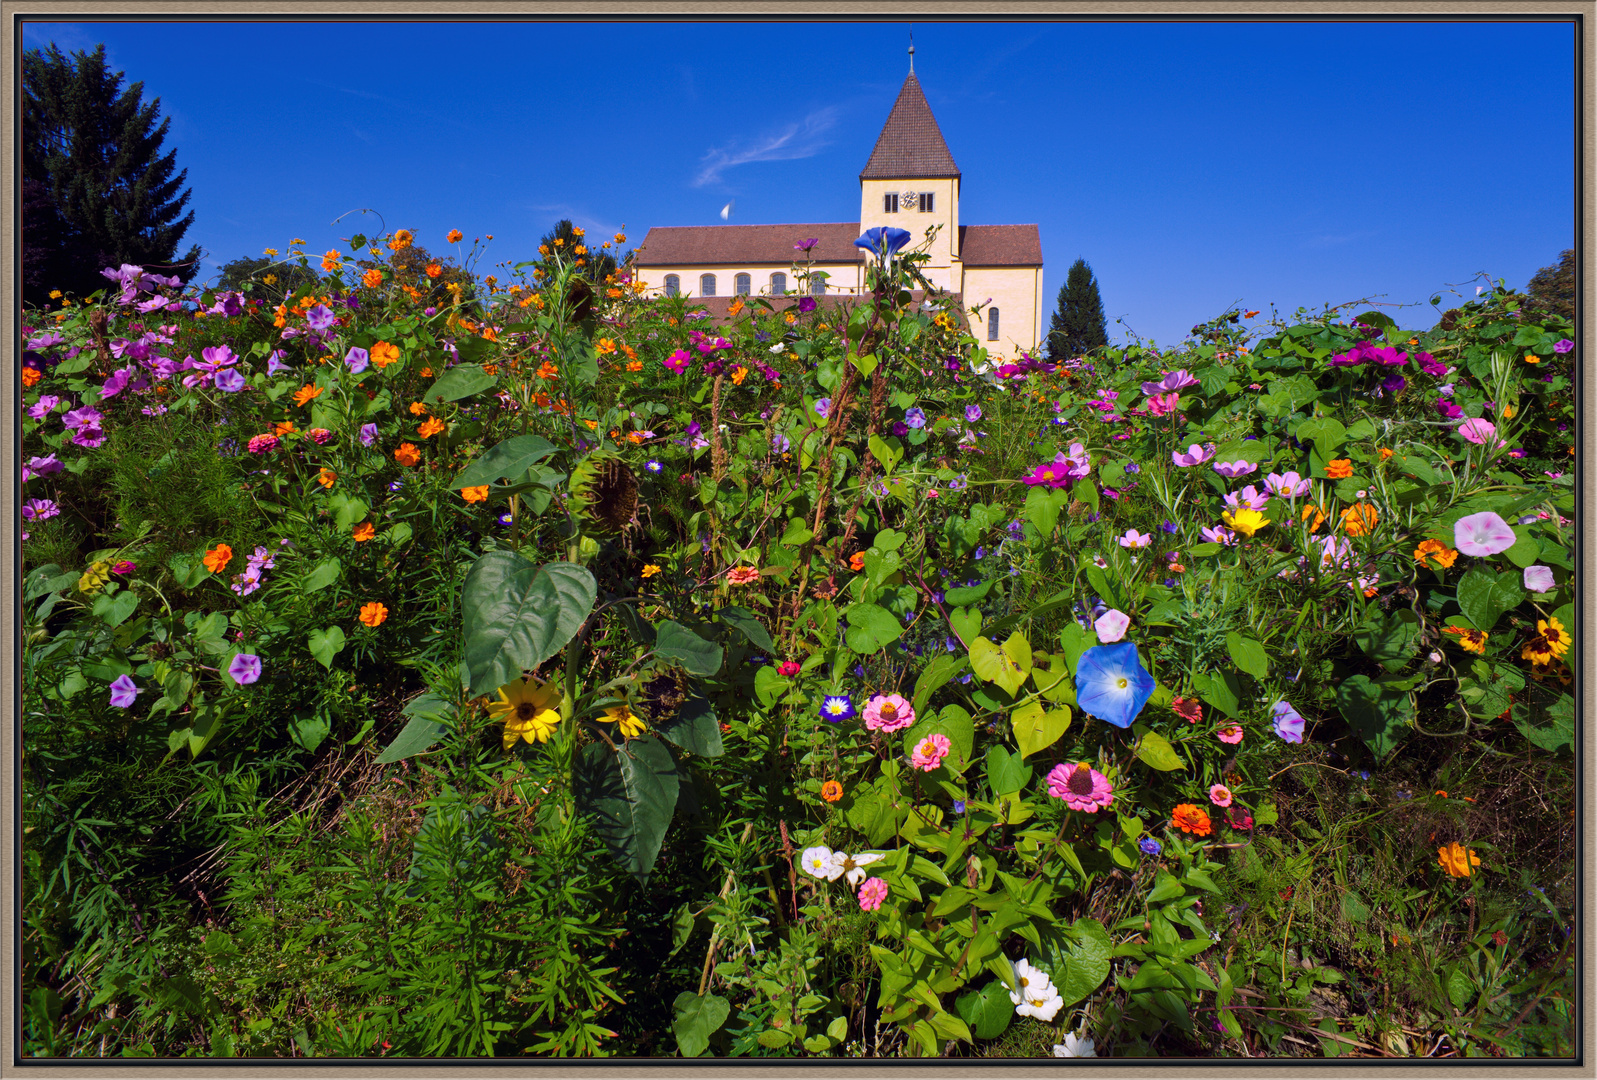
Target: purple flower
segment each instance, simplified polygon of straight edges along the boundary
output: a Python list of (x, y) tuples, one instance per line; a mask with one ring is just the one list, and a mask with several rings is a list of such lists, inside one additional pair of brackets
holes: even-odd
[(238, 685), (246, 685), (254, 683), (259, 679), (262, 668), (262, 663), (259, 657), (252, 654), (240, 653), (233, 660), (229, 666), (228, 673)]
[(816, 300), (810, 296), (803, 296), (799, 300), (796, 306), (798, 312), (802, 314), (812, 312), (816, 310), (818, 305)]
[(378, 426), (374, 423), (369, 423), (362, 426), (359, 430), (359, 439), (363, 446), (371, 446), (376, 439), (378, 432)]
[(51, 413), (54, 408), (60, 403), (60, 398), (53, 395), (42, 395), (36, 403), (28, 409), (28, 415), (35, 420), (42, 420)]
[(1198, 380), (1190, 375), (1186, 370), (1167, 373), (1159, 382), (1145, 382), (1141, 384), (1141, 389), (1144, 395), (1150, 397), (1163, 395), (1173, 391), (1178, 391), (1188, 386), (1196, 385)]
[(966, 421), (973, 423), (980, 420), (983, 414), (981, 407), (977, 404), (971, 404), (966, 407), (965, 412)]
[(347, 366), (352, 373), (358, 374), (366, 370), (369, 364), (369, 352), (365, 348), (351, 347), (344, 358)]
[(46, 499), (31, 499), (23, 504), (21, 513), (24, 520), (44, 520), (58, 515), (60, 511), (58, 506), (54, 501)]
[(1284, 741), (1291, 743), (1302, 743), (1304, 734), (1305, 720), (1289, 703), (1281, 700), (1276, 702), (1272, 708), (1274, 719), (1273, 724), (1276, 734)]
[(808, 252), (818, 244), (818, 238), (805, 238), (795, 245), (793, 250), (803, 251)]
[(96, 448), (103, 444), (104, 440), (103, 429), (97, 427), (83, 427), (74, 432), (71, 440), (73, 444), (87, 448)]
[(1139, 847), (1145, 854), (1158, 856), (1162, 851), (1162, 844), (1156, 839), (1150, 836), (1144, 836), (1139, 842)]
[(691, 360), (690, 354), (686, 350), (677, 349), (670, 356), (663, 360), (663, 365), (673, 372), (680, 374), (686, 370)]
[(919, 429), (924, 427), (926, 423), (926, 417), (924, 412), (920, 407), (913, 406), (906, 410), (903, 422), (908, 428)]
[(1240, 509), (1263, 510), (1268, 499), (1267, 495), (1257, 489), (1254, 485), (1250, 484), (1242, 488), (1239, 492), (1229, 493), (1224, 496), (1224, 503), (1234, 509)]
[(1208, 461), (1214, 455), (1214, 448), (1193, 444), (1184, 452), (1172, 452), (1172, 458), (1175, 465), (1183, 467), (1192, 467)]
[(42, 457), (35, 456), (29, 459), (27, 466), (34, 475), (42, 476), (60, 473), (64, 468), (63, 463), (56, 458), (55, 454), (51, 453)]
[(67, 429), (75, 431), (88, 427), (98, 428), (104, 416), (91, 406), (83, 406), (78, 409), (70, 411), (63, 416), (63, 422)]
[(1407, 382), (1403, 376), (1395, 373), (1391, 373), (1382, 380), (1381, 386), (1383, 390), (1393, 393), (1398, 393), (1406, 388)]
[(317, 304), (306, 313), (306, 323), (310, 328), (320, 332), (327, 330), (334, 325), (335, 319), (333, 312), (322, 304)]
[(895, 421), (892, 426), (891, 433), (895, 436), (901, 438), (907, 436), (910, 429), (903, 421)]
[(1204, 527), (1200, 528), (1200, 533), (1205, 542), (1220, 543), (1228, 546), (1236, 544), (1236, 533), (1223, 526), (1215, 526), (1214, 528)]
[(1571, 352), (1575, 346), (1573, 341), (1568, 339), (1563, 339), (1554, 344), (1554, 352), (1561, 355)]
[(1257, 469), (1257, 465), (1241, 459), (1234, 462), (1216, 462), (1213, 467), (1216, 472), (1225, 478), (1234, 478), (1250, 474)]
[(130, 707), (141, 690), (131, 679), (128, 675), (122, 674), (110, 684), (110, 697), (109, 702), (111, 706), (124, 709)]
[(1463, 416), (1463, 411), (1461, 407), (1446, 401), (1439, 399), (1435, 405), (1436, 411), (1444, 417), (1448, 419), (1457, 419)]
[(1523, 584), (1527, 590), (1538, 593), (1546, 593), (1555, 587), (1554, 575), (1549, 567), (1538, 564), (1526, 567), (1523, 573)]
[(817, 400), (814, 405), (814, 410), (821, 419), (829, 419), (831, 404), (830, 397)]
[(1498, 554), (1513, 546), (1517, 538), (1512, 528), (1496, 512), (1484, 511), (1458, 520), (1455, 526), (1455, 547), (1464, 554), (1477, 557), (1484, 557)]
[(1167, 534), (1172, 535), (1176, 534), (1179, 530), (1179, 526), (1173, 521), (1166, 520), (1160, 526), (1162, 531)]
[(235, 369), (228, 368), (218, 372), (214, 380), (216, 388), (221, 391), (229, 393), (235, 393), (245, 388), (246, 381), (243, 375)]
[(1300, 477), (1296, 471), (1289, 471), (1284, 474), (1269, 473), (1264, 479), (1266, 488), (1273, 494), (1287, 498), (1294, 498), (1306, 494), (1311, 486), (1310, 481)]

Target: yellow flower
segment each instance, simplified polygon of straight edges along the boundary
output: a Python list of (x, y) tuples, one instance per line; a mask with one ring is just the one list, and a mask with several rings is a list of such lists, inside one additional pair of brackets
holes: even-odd
[(661, 567), (656, 564), (647, 564), (642, 568), (641, 575), (645, 580), (661, 573)]
[(1248, 509), (1228, 510), (1222, 514), (1222, 519), (1227, 526), (1251, 538), (1257, 531), (1270, 524), (1270, 519), (1265, 518), (1263, 514), (1256, 510)]
[(493, 719), (504, 723), (503, 746), (506, 751), (510, 750), (520, 738), (528, 742), (547, 742), (561, 720), (558, 708), (563, 696), (558, 686), (538, 680), (534, 677), (523, 677), (498, 688), (499, 701), (489, 704), (488, 713)]
[(1486, 643), (1489, 639), (1489, 633), (1477, 630), (1451, 626), (1443, 628), (1442, 632), (1454, 634), (1459, 637), (1459, 646), (1468, 651), (1484, 656)]
[(1467, 851), (1457, 841), (1438, 849), (1439, 862), (1442, 868), (1452, 877), (1463, 877), (1472, 875), (1471, 866), (1480, 866), (1480, 859), (1472, 849)]
[(274, 257), (279, 254), (278, 249), (271, 248), (267, 248), (263, 250), (265, 255)]
[(645, 722), (631, 711), (626, 704), (620, 704), (609, 708), (604, 712), (607, 719), (620, 725), (620, 730), (625, 738), (635, 738), (642, 734), (646, 728)]
[(80, 592), (88, 593), (93, 592), (104, 586), (109, 580), (110, 575), (111, 563), (107, 561), (101, 561), (91, 564), (84, 574), (79, 577), (78, 588)]

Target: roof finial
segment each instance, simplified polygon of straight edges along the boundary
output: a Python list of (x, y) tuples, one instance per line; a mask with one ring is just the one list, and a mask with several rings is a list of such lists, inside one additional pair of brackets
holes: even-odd
[(910, 38), (910, 42), (908, 50), (909, 58), (909, 71), (912, 76), (914, 72), (914, 57), (915, 49), (913, 43), (913, 29), (911, 23), (909, 34)]

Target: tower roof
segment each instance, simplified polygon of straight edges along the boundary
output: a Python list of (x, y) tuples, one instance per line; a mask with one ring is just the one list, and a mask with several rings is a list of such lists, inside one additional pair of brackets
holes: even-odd
[(914, 73), (910, 71), (867, 163), (860, 175), (860, 179), (895, 179), (958, 178), (961, 174), (949, 151)]

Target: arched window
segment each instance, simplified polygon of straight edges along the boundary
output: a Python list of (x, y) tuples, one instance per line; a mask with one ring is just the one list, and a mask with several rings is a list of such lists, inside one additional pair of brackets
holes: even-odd
[(778, 272), (772, 274), (770, 280), (770, 294), (774, 296), (786, 295), (787, 280), (785, 273)]
[(716, 278), (714, 274), (705, 274), (700, 276), (700, 295), (704, 297), (712, 297), (716, 295)]
[(679, 295), (681, 289), (679, 276), (674, 274), (665, 275), (664, 286), (665, 295), (674, 297)]
[(809, 291), (812, 296), (826, 295), (826, 277), (816, 274), (811, 276), (809, 284)]
[(741, 296), (751, 295), (751, 275), (744, 273), (740, 273), (735, 276), (735, 294)]
[(992, 341), (999, 341), (999, 325), (1000, 313), (998, 307), (990, 307), (988, 313), (988, 325), (987, 340)]

